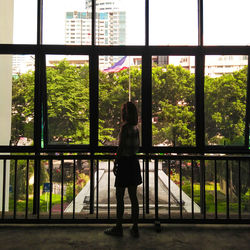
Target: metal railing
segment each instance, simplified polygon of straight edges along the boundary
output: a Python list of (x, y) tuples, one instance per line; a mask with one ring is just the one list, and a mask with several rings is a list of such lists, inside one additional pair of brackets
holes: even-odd
[[(114, 182), (114, 176), (112, 171), (115, 155), (104, 155), (86, 154), (84, 155), (0, 155), (0, 212), (0, 223), (106, 223), (115, 222), (116, 214), (116, 206)], [(158, 155), (140, 154), (139, 157), (143, 182), (138, 188), (138, 195), (140, 211), (139, 223), (146, 223), (158, 221), (165, 223), (250, 223), (250, 158), (246, 156), (224, 156), (180, 155)], [(125, 209), (124, 222), (130, 222), (130, 203), (127, 196), (125, 196)]]

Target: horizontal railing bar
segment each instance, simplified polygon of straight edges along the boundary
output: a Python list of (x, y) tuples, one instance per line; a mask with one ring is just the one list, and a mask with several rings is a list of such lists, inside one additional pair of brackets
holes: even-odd
[[(49, 145), (45, 148), (40, 150), (41, 153), (59, 153), (57, 152), (65, 153), (69, 152), (74, 153), (85, 153), (92, 152), (93, 148), (88, 145), (79, 145), (63, 144), (61, 145)], [(204, 146), (204, 154), (209, 153), (222, 154), (220, 153), (227, 154), (249, 154), (249, 150), (248, 146), (225, 146), (217, 145), (215, 146)], [(186, 153), (193, 154), (197, 154), (201, 153), (199, 147), (163, 147), (153, 146), (148, 150), (152, 153), (179, 153), (183, 154)], [(0, 152), (5, 153), (10, 153), (8, 152), (16, 153), (20, 153), (24, 152), (35, 153), (36, 151), (35, 146), (0, 146)], [(94, 153), (115, 153), (117, 150), (117, 146), (98, 146), (94, 148)], [(144, 153), (143, 148), (140, 148), (139, 151), (140, 153)]]
[[(67, 219), (63, 218), (65, 219), (38, 219), (40, 220), (34, 219), (14, 219), (16, 220), (10, 219), (6, 219), (0, 220), (0, 225), (3, 224), (106, 224), (115, 223), (117, 219), (82, 219), (78, 218), (77, 220), (75, 219)], [(205, 219), (207, 220), (199, 219), (190, 219), (186, 218), (180, 219), (165, 219), (161, 218), (161, 224), (165, 223), (172, 224), (178, 223), (179, 224), (193, 224), (191, 223), (200, 224), (250, 224), (250, 219)], [(142, 224), (153, 223), (155, 222), (155, 218), (148, 218), (146, 219), (140, 219), (139, 218), (138, 223)], [(131, 219), (123, 219), (123, 224), (131, 223)]]
[[(96, 159), (111, 160), (116, 158), (116, 156), (114, 155), (60, 155), (42, 155), (38, 156), (32, 155), (0, 155), (0, 159), (4, 159), (13, 160), (17, 159), (20, 160), (28, 159), (30, 160), (39, 158), (41, 160), (51, 160), (49, 159), (58, 160), (63, 160), (61, 159), (68, 160), (80, 159), (85, 160)], [(137, 155), (139, 159), (143, 159), (156, 160), (154, 159), (163, 160), (216, 160), (249, 160), (250, 156), (242, 155), (243, 156), (236, 155), (238, 156), (230, 155), (217, 156), (215, 155), (211, 156), (193, 155), (148, 155), (150, 156), (144, 155)]]

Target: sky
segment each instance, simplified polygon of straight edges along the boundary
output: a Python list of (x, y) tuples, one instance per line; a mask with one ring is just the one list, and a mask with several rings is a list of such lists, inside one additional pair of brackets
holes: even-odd
[[(197, 45), (197, 22), (197, 0), (150, 0), (150, 45)], [(204, 0), (204, 45), (250, 45), (250, 31), (249, 33), (250, 17), (249, 13), (250, 5), (250, 0)], [(43, 42), (47, 44), (64, 44), (65, 11), (84, 11), (85, 0), (44, 0), (44, 38)], [(36, 0), (14, 0), (15, 7), (14, 10), (14, 43), (36, 43)], [(145, 0), (120, 0), (121, 4), (121, 8), (127, 12), (127, 45), (143, 45), (145, 40), (144, 30)]]

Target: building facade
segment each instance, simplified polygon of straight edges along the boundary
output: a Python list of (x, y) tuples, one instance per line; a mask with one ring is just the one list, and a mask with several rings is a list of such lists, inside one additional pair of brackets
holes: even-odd
[[(126, 45), (126, 12), (119, 9), (119, 6), (116, 1), (98, 0), (100, 1), (96, 1), (96, 45)], [(91, 31), (92, 27), (91, 18), (92, 5), (91, 1), (87, 0), (86, 3), (86, 12), (81, 12), (75, 11), (66, 13), (65, 32), (65, 44), (70, 45), (91, 45)], [(107, 56), (100, 56), (99, 59), (99, 66), (101, 70), (111, 65), (119, 59), (119, 57)]]

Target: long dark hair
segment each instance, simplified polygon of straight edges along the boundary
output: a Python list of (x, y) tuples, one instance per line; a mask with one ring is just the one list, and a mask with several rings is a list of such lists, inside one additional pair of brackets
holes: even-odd
[(138, 123), (138, 116), (137, 109), (134, 103), (127, 101), (129, 102), (127, 102), (123, 104), (121, 109), (122, 119), (123, 122), (126, 122), (131, 125), (137, 125)]

